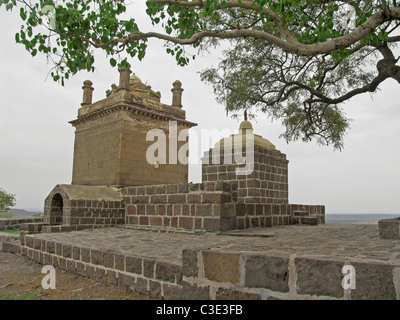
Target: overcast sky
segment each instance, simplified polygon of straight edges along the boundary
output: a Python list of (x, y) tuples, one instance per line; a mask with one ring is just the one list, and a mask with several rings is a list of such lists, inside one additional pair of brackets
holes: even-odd
[[(3, 7), (0, 13), (0, 91), (0, 187), (17, 196), (17, 208), (43, 209), (44, 199), (57, 184), (70, 184), (72, 176), (74, 129), (68, 122), (75, 119), (82, 100), (82, 82), (89, 78), (94, 84), (94, 101), (105, 98), (105, 92), (114, 83), (118, 84), (119, 75), (116, 69), (111, 68), (102, 53), (98, 54), (95, 73), (88, 74), (83, 72), (75, 76), (62, 87), (46, 77), (51, 67), (43, 56), (32, 58), (22, 45), (15, 44), (14, 36), (19, 27), (18, 11), (7, 14)], [(345, 147), (342, 152), (334, 151), (332, 147), (320, 147), (313, 143), (293, 142), (288, 144), (278, 136), (285, 130), (278, 122), (271, 123), (264, 114), (258, 114), (257, 119), (252, 121), (256, 133), (268, 139), (281, 151), (286, 154), (289, 161), (289, 203), (314, 204), (325, 204), (327, 213), (400, 213), (400, 105), (399, 96), (400, 86), (394, 81), (386, 81), (379, 92), (372, 97), (365, 95), (358, 97), (343, 105), (348, 116), (354, 120), (345, 139)], [(175, 79), (183, 83), (183, 105), (187, 115), (187, 120), (198, 123), (196, 130), (216, 129), (233, 132), (239, 125), (238, 121), (226, 116), (223, 106), (217, 104), (211, 87), (202, 83), (197, 72), (218, 63), (218, 56), (214, 54), (199, 57), (186, 68), (178, 67), (174, 59), (166, 54), (160, 42), (150, 41), (150, 48), (143, 62), (131, 61), (133, 71), (154, 90), (162, 92), (162, 103), (171, 104), (172, 98), (171, 88)], [(189, 180), (200, 183), (200, 166), (191, 166)]]

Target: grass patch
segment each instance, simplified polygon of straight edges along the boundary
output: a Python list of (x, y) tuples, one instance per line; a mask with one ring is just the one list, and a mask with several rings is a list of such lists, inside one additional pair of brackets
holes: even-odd
[(0, 301), (3, 300), (35, 300), (35, 299), (38, 294), (38, 293), (34, 291), (32, 292), (26, 292), (21, 294), (15, 293), (14, 293), (10, 295), (0, 295)]
[(1, 232), (7, 233), (9, 234), (13, 234), (20, 235), (20, 230), (2, 230)]

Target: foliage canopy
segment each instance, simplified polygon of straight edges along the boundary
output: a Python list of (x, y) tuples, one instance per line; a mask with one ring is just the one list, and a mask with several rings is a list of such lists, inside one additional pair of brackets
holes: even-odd
[(349, 126), (349, 121), (341, 107), (342, 103), (361, 93), (375, 92), (383, 81), (391, 77), (400, 83), (400, 68), (393, 50), (400, 39), (398, 31), (400, 16), (400, 7), (395, 0), (274, 0), (148, 0), (146, 12), (154, 26), (152, 31), (142, 30), (134, 18), (127, 17), (129, 9), (134, 10), (136, 4), (123, 0), (40, 0), (33, 2), (26, 0), (0, 0), (0, 5), (10, 10), (16, 7), (22, 20), (22, 26), (15, 38), (34, 56), (42, 52), (53, 62), (52, 77), (63, 84), (64, 80), (82, 70), (93, 71), (95, 67), (94, 50), (100, 49), (105, 51), (112, 66), (125, 67), (127, 63), (122, 54), (141, 59), (145, 57), (148, 39), (155, 38), (167, 43), (166, 52), (174, 57), (179, 65), (183, 66), (189, 63), (191, 57), (186, 54), (185, 46), (190, 46), (203, 50), (224, 40), (230, 41), (230, 49), (226, 50), (219, 66), (202, 71), (202, 80), (212, 84), (219, 101), (224, 104), (228, 113), (261, 110), (273, 118), (281, 119), (287, 130), (283, 135), (288, 141), (297, 139), (310, 140), (314, 138), (321, 144), (330, 144), (339, 149), (343, 147), (343, 136)]

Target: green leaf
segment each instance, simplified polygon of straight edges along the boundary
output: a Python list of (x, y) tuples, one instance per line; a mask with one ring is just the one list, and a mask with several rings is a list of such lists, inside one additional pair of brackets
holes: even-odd
[(110, 61), (111, 66), (114, 67), (117, 65), (117, 61), (113, 58), (111, 58)]

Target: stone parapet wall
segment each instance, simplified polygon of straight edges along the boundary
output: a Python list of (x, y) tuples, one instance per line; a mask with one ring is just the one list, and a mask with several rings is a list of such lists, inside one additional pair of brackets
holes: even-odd
[(30, 218), (6, 218), (8, 219), (2, 218), (0, 220), (0, 231), (3, 230), (20, 230), (22, 225), (26, 223), (36, 223), (43, 222), (43, 218), (37, 217), (34, 217)]
[[(342, 258), (330, 259), (315, 257), (298, 256), (296, 255), (229, 252), (225, 252), (209, 250), (183, 250), (183, 299), (237, 300), (306, 300), (310, 299), (369, 300), (397, 300), (400, 295), (400, 267), (385, 262), (364, 262), (347, 260)], [(342, 268), (348, 264), (352, 265), (357, 272), (356, 288), (351, 290), (342, 288), (343, 277)]]
[(121, 286), (128, 290), (141, 294), (148, 295), (155, 299), (172, 299), (176, 300), (182, 298), (182, 268), (180, 264), (160, 259), (156, 257), (149, 257), (138, 255), (129, 255), (102, 249), (77, 246), (55, 241), (39, 239), (31, 235), (27, 235), (24, 240), (24, 244), (20, 250), (21, 254), (38, 263), (45, 265), (50, 265), (73, 274), (86, 277), (98, 282)]

